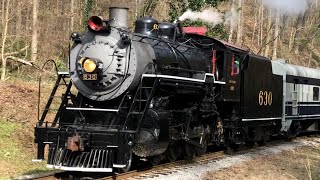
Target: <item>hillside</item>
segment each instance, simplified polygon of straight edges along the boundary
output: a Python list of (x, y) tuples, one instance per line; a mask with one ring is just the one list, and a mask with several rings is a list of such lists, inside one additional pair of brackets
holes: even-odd
[[(0, 82), (0, 158), (0, 179), (18, 174), (31, 172), (36, 170), (36, 172), (45, 170), (45, 163), (32, 163), (31, 159), (35, 159), (36, 150), (33, 141), (33, 128), (37, 120), (37, 103), (38, 89), (36, 83), (31, 83), (12, 81), (4, 82)], [(44, 95), (47, 95), (46, 91)]]

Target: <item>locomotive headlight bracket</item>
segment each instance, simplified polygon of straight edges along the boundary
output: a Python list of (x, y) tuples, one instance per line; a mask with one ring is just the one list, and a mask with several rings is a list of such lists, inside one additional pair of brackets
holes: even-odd
[(97, 62), (89, 58), (87, 58), (80, 60), (80, 61), (85, 72), (90, 73), (94, 72), (97, 68)]

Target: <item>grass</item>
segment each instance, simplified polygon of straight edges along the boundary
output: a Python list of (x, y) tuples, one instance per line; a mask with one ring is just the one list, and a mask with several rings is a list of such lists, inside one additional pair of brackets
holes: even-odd
[(40, 172), (49, 171), (45, 167), (45, 162), (39, 163), (32, 163), (32, 158), (33, 160), (35, 156), (31, 148), (25, 148), (25, 141), (19, 139), (17, 133), (25, 133), (24, 128), (21, 124), (13, 122), (8, 121), (0, 118), (0, 168), (1, 170), (0, 175), (0, 179), (8, 179), (11, 177), (17, 176), (23, 174), (31, 174), (35, 172)]
[(17, 124), (6, 121), (0, 119), (0, 159), (5, 160), (12, 160), (16, 157), (20, 150), (17, 145), (11, 138), (16, 130), (20, 130), (22, 128), (17, 125)]

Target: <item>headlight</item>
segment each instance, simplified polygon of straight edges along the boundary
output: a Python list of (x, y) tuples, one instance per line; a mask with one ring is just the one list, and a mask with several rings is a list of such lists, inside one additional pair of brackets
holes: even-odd
[(90, 73), (96, 70), (97, 66), (96, 62), (90, 59), (85, 59), (83, 63), (83, 69), (88, 73)]

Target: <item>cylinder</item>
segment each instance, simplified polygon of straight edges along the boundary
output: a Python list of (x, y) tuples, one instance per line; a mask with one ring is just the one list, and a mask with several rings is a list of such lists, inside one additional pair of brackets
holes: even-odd
[(126, 7), (109, 7), (109, 19), (111, 20), (109, 24), (112, 26), (117, 27), (123, 28), (127, 28), (128, 18), (128, 8)]

